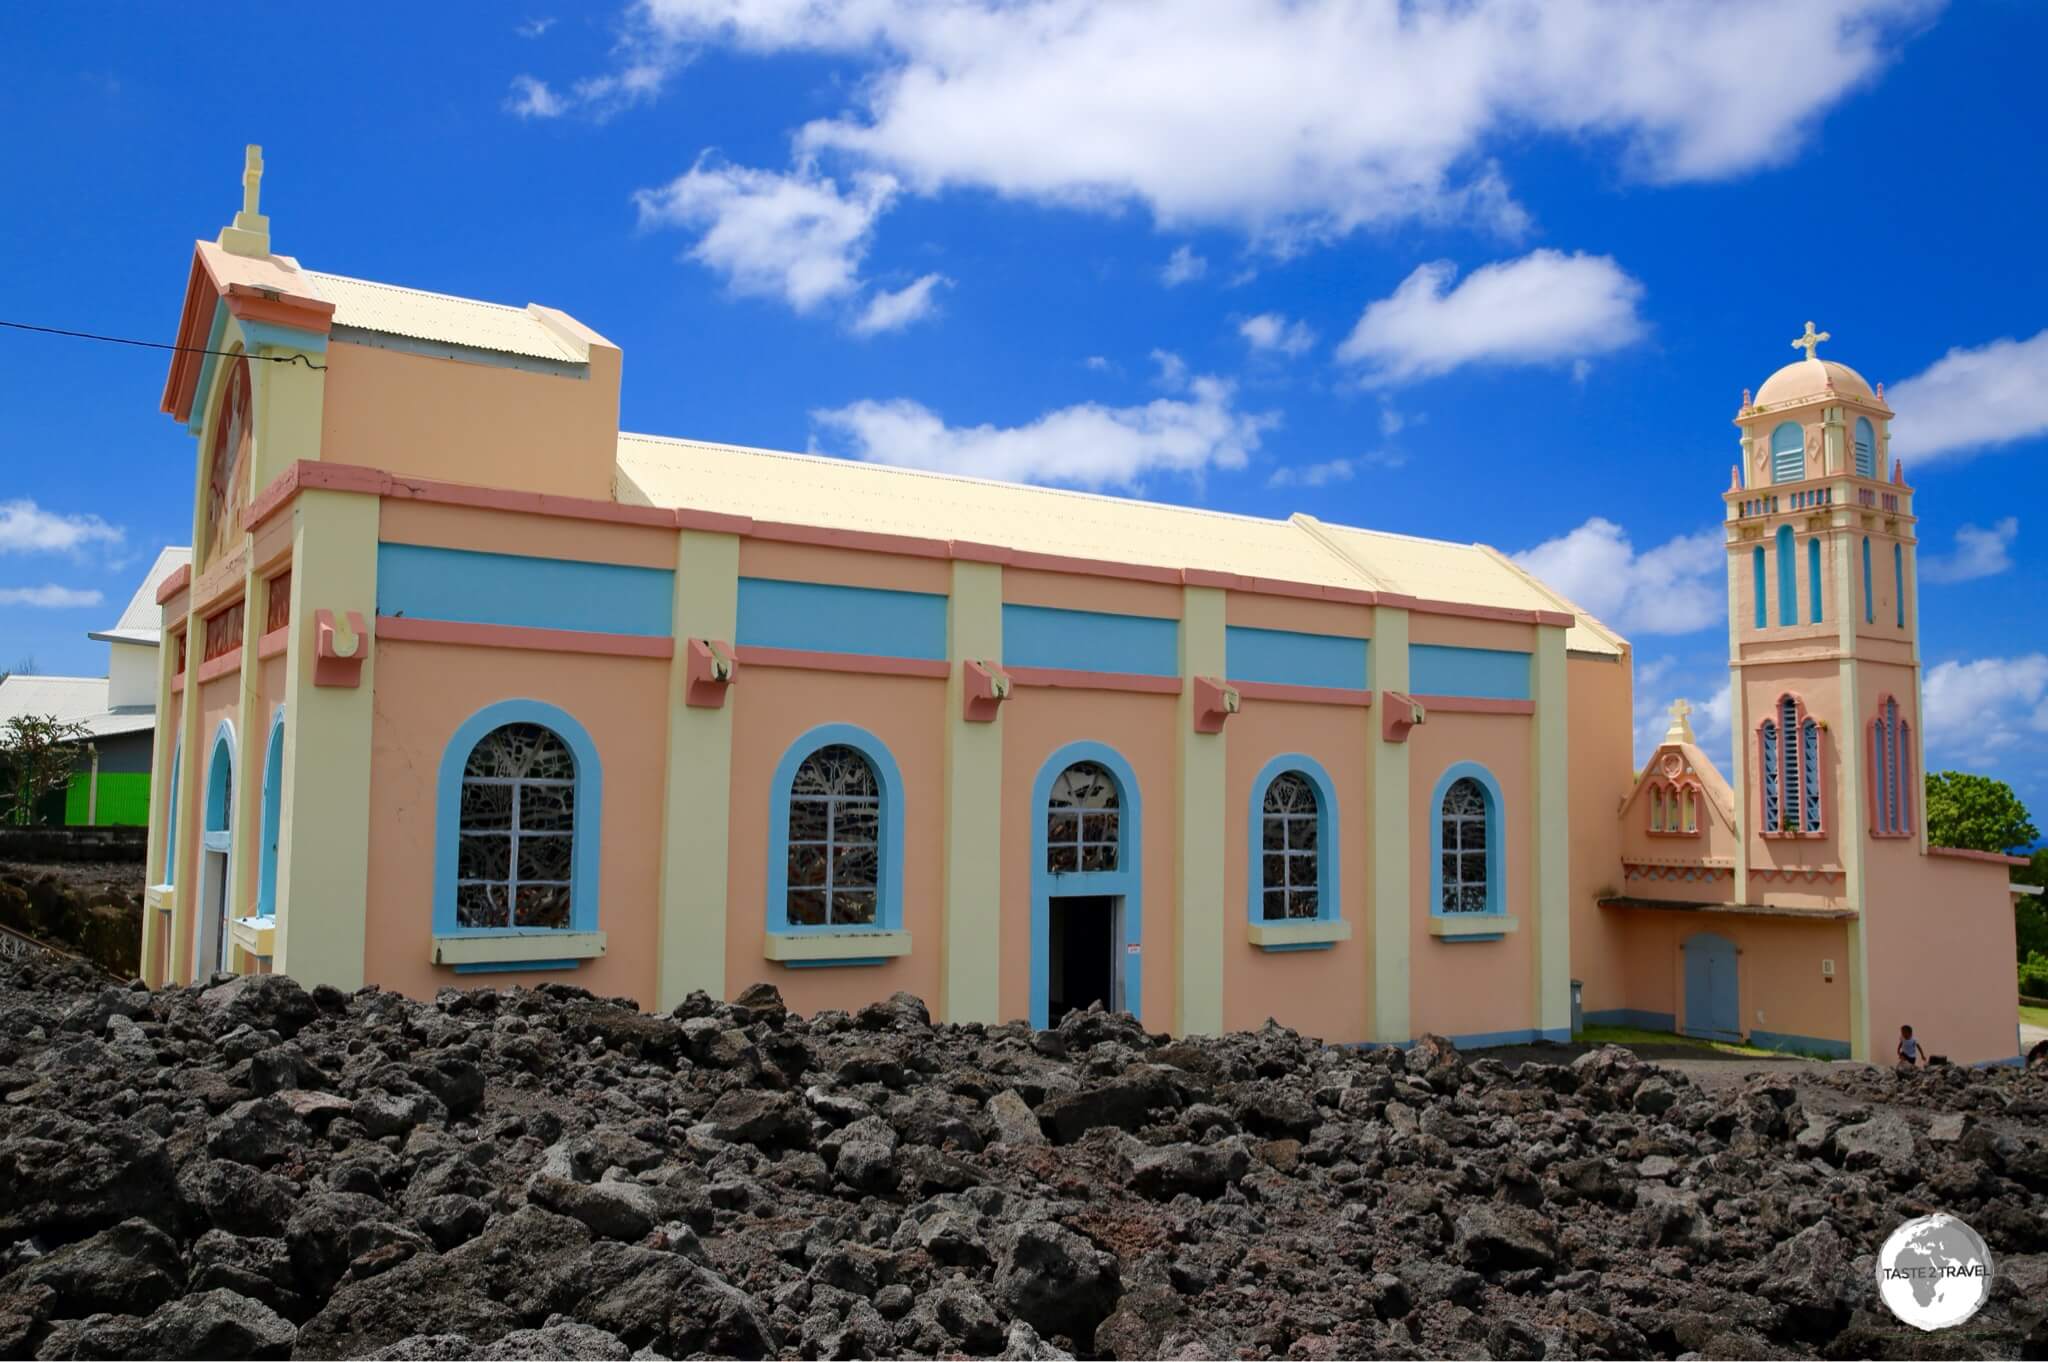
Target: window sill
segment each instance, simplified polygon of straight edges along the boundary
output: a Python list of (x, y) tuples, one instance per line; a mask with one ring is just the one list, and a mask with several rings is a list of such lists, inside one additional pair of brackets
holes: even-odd
[(882, 964), (886, 960), (911, 954), (911, 933), (899, 930), (848, 930), (799, 933), (768, 932), (764, 941), (764, 958), (791, 968)]
[(275, 917), (246, 917), (230, 919), (230, 935), (232, 942), (250, 955), (266, 958), (274, 956)]
[(1505, 914), (1483, 913), (1451, 915), (1439, 914), (1430, 916), (1428, 929), (1431, 936), (1450, 942), (1487, 941), (1498, 940), (1518, 930), (1519, 919)]
[(169, 883), (146, 886), (144, 895), (145, 905), (164, 913), (174, 913), (176, 898), (175, 887)]
[(498, 969), (523, 966), (530, 968), (545, 966), (573, 967), (575, 961), (602, 957), (606, 952), (606, 933), (547, 929), (483, 934), (436, 935), (432, 939), (431, 962), (438, 965), (467, 966)]
[(1326, 949), (1351, 938), (1351, 925), (1341, 920), (1301, 920), (1293, 922), (1251, 922), (1247, 928), (1247, 939), (1251, 945), (1266, 951), (1315, 950)]

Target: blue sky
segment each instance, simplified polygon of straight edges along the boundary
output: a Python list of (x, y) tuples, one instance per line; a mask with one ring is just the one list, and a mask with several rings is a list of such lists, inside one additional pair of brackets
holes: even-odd
[[(0, 111), (17, 131), (0, 152), (0, 318), (169, 340), (193, 238), (213, 235), (237, 206), (242, 143), (262, 142), (274, 247), (313, 268), (573, 313), (625, 349), (624, 428), (1044, 480), (1277, 517), (1297, 509), (1353, 524), (1487, 543), (1522, 554), (1636, 644), (1640, 733), (1654, 739), (1669, 699), (1689, 694), (1713, 752), (1727, 751), (1720, 514), (1739, 394), (1794, 356), (1787, 343), (1809, 317), (1837, 338), (1821, 351), (1887, 383), (1909, 479), (1920, 489), (1929, 762), (1998, 773), (2048, 811), (2048, 676), (2036, 507), (2048, 482), (2048, 273), (2041, 266), (2039, 53), (2048, 49), (2048, 8), (2025, 0), (1808, 0), (1804, 3), (1157, 4), (1100, 0), (653, 0), (620, 8), (558, 4), (320, 8), (13, 6), (0, 11)], [(189, 537), (191, 441), (158, 407), (162, 355), (0, 331), (10, 422), (0, 450), (0, 665), (92, 675), (105, 659), (84, 631), (110, 624), (157, 545)]]

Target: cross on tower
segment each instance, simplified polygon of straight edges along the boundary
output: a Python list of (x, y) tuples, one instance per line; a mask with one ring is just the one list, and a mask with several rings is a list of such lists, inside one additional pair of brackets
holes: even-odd
[(1689, 716), (1693, 708), (1685, 698), (1679, 698), (1670, 705), (1669, 710), (1671, 721), (1664, 742), (1694, 742), (1694, 734), (1689, 722)]
[(1805, 349), (1808, 361), (1816, 358), (1815, 352), (1821, 342), (1831, 339), (1830, 333), (1823, 331), (1816, 332), (1813, 321), (1809, 320), (1805, 323), (1804, 335), (1791, 342), (1793, 347)]

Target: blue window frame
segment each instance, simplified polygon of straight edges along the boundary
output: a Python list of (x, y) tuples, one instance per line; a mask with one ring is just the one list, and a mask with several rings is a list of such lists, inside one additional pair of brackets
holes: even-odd
[(1805, 476), (1804, 432), (1797, 422), (1784, 422), (1773, 430), (1771, 441), (1773, 484), (1781, 484), (1802, 481)]
[(177, 860), (177, 826), (182, 748), (180, 743), (174, 749), (170, 770), (168, 809), (166, 820), (166, 832), (163, 849), (162, 878), (161, 883), (174, 884)]
[(224, 719), (217, 729), (208, 764), (203, 811), (203, 841), (207, 850), (229, 851), (232, 826), (232, 801), (236, 744), (232, 722)]
[[(1436, 783), (1428, 809), (1430, 824), (1430, 915), (1468, 919), (1475, 914), (1504, 915), (1503, 800), (1497, 780), (1489, 770), (1476, 762), (1460, 761), (1447, 768)], [(1456, 940), (1491, 940), (1498, 936), (1463, 936)]]
[[(1117, 960), (1125, 1010), (1142, 1018), (1142, 795), (1133, 769), (1117, 750), (1097, 741), (1079, 741), (1063, 745), (1048, 756), (1034, 780), (1032, 796), (1032, 904), (1028, 1008), (1033, 1027), (1047, 1026), (1049, 1013), (1051, 898), (1058, 896), (1102, 896), (1122, 899), (1123, 949)], [(1101, 768), (1114, 783), (1118, 816), (1113, 869), (1052, 870), (1050, 832), (1055, 818), (1070, 810), (1053, 804), (1054, 791), (1069, 768), (1083, 764)]]
[(1897, 627), (1903, 629), (1906, 625), (1905, 594), (1903, 575), (1903, 549), (1901, 544), (1894, 543), (1895, 602)]
[(1788, 626), (1797, 624), (1797, 563), (1793, 532), (1789, 525), (1780, 525), (1775, 536), (1775, 550), (1777, 562), (1778, 624)]
[(1874, 609), (1871, 540), (1866, 536), (1862, 539), (1862, 563), (1863, 595), (1866, 623), (1874, 623)]
[(1876, 477), (1874, 428), (1868, 418), (1858, 417), (1854, 429), (1854, 471), (1859, 476), (1871, 478)]
[[(1251, 923), (1269, 926), (1334, 921), (1340, 918), (1338, 829), (1342, 826), (1334, 785), (1325, 769), (1309, 755), (1288, 752), (1270, 759), (1252, 781), (1248, 811), (1247, 911)], [(1318, 942), (1314, 946), (1327, 949), (1332, 943)], [(1303, 949), (1284, 945), (1278, 949)]]
[(1807, 541), (1807, 566), (1809, 581), (1809, 623), (1820, 623), (1824, 620), (1821, 542), (1816, 536)]
[(284, 709), (280, 705), (274, 712), (268, 739), (262, 786), (262, 825), (259, 855), (259, 875), (256, 914), (265, 917), (274, 916), (281, 826), (281, 801), (283, 777), (284, 735)]
[[(435, 876), (432, 923), (435, 936), (547, 938), (562, 932), (595, 932), (599, 919), (603, 772), (596, 746), (583, 726), (562, 709), (542, 701), (521, 698), (497, 702), (474, 713), (457, 728), (445, 746), (438, 771)], [(536, 869), (522, 844), (531, 834), (551, 867), (530, 882), (533, 920), (519, 922), (520, 869)], [(505, 728), (515, 730), (518, 743), (546, 775), (502, 763), (516, 758), (493, 753)], [(501, 925), (475, 925), (491, 918), (479, 888), (504, 886), (508, 921)], [(554, 843), (565, 836), (569, 842), (566, 913), (562, 913)], [(506, 845), (504, 878), (494, 876), (497, 852), (483, 843), (502, 839)], [(545, 801), (545, 828), (525, 807), (529, 794)], [(567, 748), (569, 774), (562, 778), (560, 748)], [(549, 959), (531, 966), (562, 967), (566, 962)], [(490, 796), (498, 788), (512, 792), (502, 798)]]
[[(902, 930), (904, 781), (887, 745), (870, 732), (851, 724), (834, 723), (811, 728), (794, 741), (777, 764), (771, 783), (767, 924), (769, 932), (798, 936)], [(836, 789), (831, 782), (836, 774), (843, 781)]]
[(1765, 629), (1768, 624), (1766, 592), (1767, 578), (1764, 547), (1760, 545), (1754, 547), (1752, 556), (1754, 608), (1754, 626), (1758, 629)]

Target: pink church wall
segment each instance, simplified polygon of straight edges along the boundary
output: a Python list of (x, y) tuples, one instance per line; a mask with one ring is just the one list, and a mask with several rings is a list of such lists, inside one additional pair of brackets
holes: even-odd
[(1003, 574), (1003, 598), (1006, 603), (1179, 619), (1182, 613), (1182, 590), (1178, 585), (1006, 567)]
[(1451, 615), (1442, 615), (1411, 611), (1409, 615), (1410, 645), (1433, 645), (1531, 652), (1537, 644), (1537, 630), (1535, 625)]
[(1003, 705), (1002, 894), (1000, 1015), (1009, 1019), (1029, 1015), (1034, 827), (1044, 813), (1033, 802), (1033, 785), (1054, 751), (1071, 742), (1092, 740), (1114, 749), (1130, 765), (1141, 790), (1142, 824), (1139, 830), (1143, 897), (1142, 1020), (1150, 1030), (1172, 1030), (1175, 1016), (1174, 935), (1177, 889), (1175, 868), (1177, 696), (1023, 686)]
[(740, 541), (739, 568), (740, 576), (820, 583), (873, 589), (907, 591), (944, 595), (950, 591), (951, 564), (943, 560), (902, 555), (850, 551), (834, 547), (747, 538)]
[(677, 551), (674, 530), (448, 505), (392, 497), (382, 500), (378, 534), (382, 541), (492, 553), (639, 566), (667, 571), (676, 568)]
[[(1531, 721), (1527, 716), (1459, 713), (1437, 710), (1410, 733), (1411, 883), (1410, 948), (1410, 1031), (1460, 1035), (1526, 1030), (1534, 1025), (1531, 937), (1538, 929), (1531, 899)], [(1447, 767), (1463, 760), (1486, 766), (1497, 783), (1504, 805), (1501, 821), (1506, 912), (1519, 920), (1518, 929), (1497, 941), (1455, 942), (1430, 936), (1432, 824), (1437, 815), (1435, 788)]]
[[(1635, 1012), (1669, 1016), (1678, 1029), (1684, 1029), (1686, 1013), (1683, 943), (1700, 934), (1714, 934), (1730, 940), (1740, 952), (1737, 962), (1739, 1026), (1745, 1035), (1755, 1032), (1847, 1044), (1850, 1037), (1849, 998), (1850, 963), (1846, 924), (1840, 920), (1801, 921), (1781, 918), (1750, 918), (1638, 909), (1625, 911), (1626, 1008)], [(1833, 960), (1836, 972), (1832, 983), (1822, 976), (1822, 961)], [(1606, 1010), (1606, 1005), (1596, 1009), (1589, 998), (1586, 1011)]]
[(1871, 986), (1870, 1041), (1873, 1059), (1890, 1061), (1901, 1024), (1912, 1024), (1927, 1050), (1963, 1064), (2008, 1060), (2018, 1055), (2013, 964), (2015, 957), (2014, 922), (2009, 893), (2010, 868), (2002, 862), (1918, 854), (1917, 839), (1871, 842), (1867, 950)]
[(1626, 790), (1633, 775), (1632, 672), (1629, 658), (1613, 661), (1592, 657), (1567, 657), (1567, 675), (1570, 782), (1570, 895), (1572, 976), (1583, 982), (1585, 1009), (1624, 1007), (1625, 973), (1622, 927), (1615, 915), (1597, 906), (1599, 897), (1622, 890), (1619, 842), (1622, 834), (1613, 814), (1616, 791)]
[[(747, 667), (726, 700), (733, 710), (725, 979), (733, 996), (757, 980), (775, 984), (791, 1007), (806, 1014), (825, 1008), (852, 1010), (902, 989), (936, 1004), (940, 996), (944, 845), (944, 680)], [(768, 903), (770, 826), (775, 768), (802, 734), (828, 722), (860, 726), (886, 745), (903, 779), (903, 927), (912, 934), (912, 953), (875, 966), (793, 969), (764, 959), (767, 914), (780, 906)]]
[[(1269, 1018), (1335, 1044), (1366, 1040), (1372, 1006), (1369, 830), (1371, 826), (1367, 749), (1376, 736), (1377, 715), (1364, 708), (1252, 701), (1227, 726), (1225, 878), (1224, 1025), (1232, 1030), (1256, 1028)], [(1340, 913), (1354, 935), (1323, 951), (1270, 952), (1251, 945), (1245, 936), (1250, 914), (1249, 887), (1262, 871), (1252, 857), (1246, 819), (1254, 819), (1251, 784), (1268, 761), (1284, 753), (1302, 753), (1317, 759), (1335, 787)]]
[(439, 765), (455, 729), (482, 707), (520, 697), (547, 702), (573, 715), (592, 737), (603, 769), (599, 928), (607, 933), (607, 954), (570, 971), (520, 974), (517, 981), (528, 986), (552, 979), (652, 1006), (657, 993), (660, 819), (665, 785), (667, 661), (521, 651), (380, 640), (376, 664), (377, 695), (371, 754), (371, 805), (365, 957), (366, 978), (415, 997), (430, 997), (439, 987), (492, 981), (490, 976), (465, 975), (430, 963)]
[(498, 364), (468, 363), (334, 340), (327, 351), (320, 452), (322, 459), (480, 486), (604, 500), (611, 498), (618, 436), (620, 353), (610, 346), (592, 345), (589, 377), (575, 381)]

